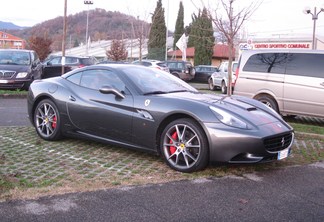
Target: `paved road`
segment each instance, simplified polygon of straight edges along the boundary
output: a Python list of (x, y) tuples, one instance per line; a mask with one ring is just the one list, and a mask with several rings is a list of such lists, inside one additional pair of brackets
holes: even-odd
[(31, 122), (30, 124), (28, 117), (27, 119), (27, 102), (25, 98), (0, 98), (0, 114), (1, 112), (0, 119), (0, 126), (31, 126)]
[(11, 221), (45, 221), (49, 222), (54, 221), (148, 221), (261, 221), (305, 221), (320, 222), (324, 221), (324, 162), (302, 167), (291, 167), (283, 169), (247, 175), (241, 177), (211, 178), (198, 180), (175, 182), (164, 184), (129, 187), (124, 187), (117, 189), (110, 189), (99, 191), (71, 194), (41, 198), (36, 200), (20, 200), (0, 203), (0, 217), (2, 222)]

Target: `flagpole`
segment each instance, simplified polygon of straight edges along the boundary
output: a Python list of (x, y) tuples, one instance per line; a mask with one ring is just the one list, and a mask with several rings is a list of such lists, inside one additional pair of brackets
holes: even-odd
[(167, 5), (167, 11), (166, 22), (167, 20), (166, 25), (166, 36), (165, 51), (165, 61), (167, 60), (168, 44), (167, 45), (168, 41), (168, 30), (169, 14), (169, 0), (168, 0)]

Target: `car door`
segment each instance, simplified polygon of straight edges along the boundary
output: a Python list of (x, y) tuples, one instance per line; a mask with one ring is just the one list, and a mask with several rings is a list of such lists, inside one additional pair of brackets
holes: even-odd
[(61, 57), (55, 57), (51, 59), (44, 64), (43, 73), (43, 77), (41, 78), (52, 78), (50, 77), (60, 76), (62, 72), (61, 59)]
[[(133, 97), (127, 89), (125, 84), (114, 72), (106, 70), (92, 70), (90, 69), (77, 74), (81, 76), (79, 85), (70, 86), (73, 88), (69, 96), (68, 109), (68, 115), (72, 123), (83, 133), (101, 137), (112, 141), (126, 143), (130, 143), (131, 141), (133, 110)], [(114, 94), (105, 94), (100, 92), (99, 89), (104, 86), (109, 86), (114, 87), (120, 91), (126, 96), (124, 98), (119, 97)]]
[(284, 112), (288, 113), (304, 115), (310, 115), (315, 116), (324, 117), (324, 101), (323, 97), (324, 93), (324, 54), (308, 53), (292, 53), (289, 62), (287, 65), (285, 78), (284, 91)]

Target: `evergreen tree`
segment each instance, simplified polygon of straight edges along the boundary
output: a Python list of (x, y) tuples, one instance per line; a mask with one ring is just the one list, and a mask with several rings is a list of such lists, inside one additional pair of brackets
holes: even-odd
[(152, 16), (152, 22), (150, 31), (149, 35), (148, 50), (148, 58), (151, 59), (163, 60), (165, 59), (165, 55), (166, 49), (165, 50), (166, 38), (166, 27), (164, 14), (164, 10), (162, 7), (162, 0), (157, 0), (157, 5), (154, 12)]
[(184, 32), (184, 10), (182, 1), (180, 1), (178, 15), (176, 22), (174, 36), (173, 49), (176, 50), (176, 44), (177, 42), (183, 34)]
[(192, 22), (188, 25), (190, 26), (186, 27), (186, 31), (189, 36), (188, 41), (188, 45), (186, 46), (190, 47), (194, 47), (196, 38), (197, 38), (197, 32), (199, 31), (198, 28), (197, 24), (198, 22), (198, 16), (201, 16), (200, 15), (200, 11), (198, 15), (197, 17), (197, 15), (193, 14), (192, 17)]
[(213, 52), (214, 43), (215, 39), (213, 34), (213, 30), (212, 21), (209, 17), (207, 13), (208, 13), (206, 8), (204, 8), (202, 12), (197, 19), (196, 22), (195, 26), (192, 28), (195, 28), (195, 36), (194, 45), (195, 49), (194, 64), (197, 65), (210, 65), (211, 63)]

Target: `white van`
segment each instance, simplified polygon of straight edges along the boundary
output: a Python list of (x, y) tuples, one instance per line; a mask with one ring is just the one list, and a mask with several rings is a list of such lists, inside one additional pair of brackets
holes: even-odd
[(240, 57), (237, 72), (234, 94), (248, 97), (256, 99), (264, 103), (272, 108), (283, 116), (290, 115), (302, 115), (318, 117), (324, 117), (324, 51), (316, 50), (248, 50), (243, 52)]

